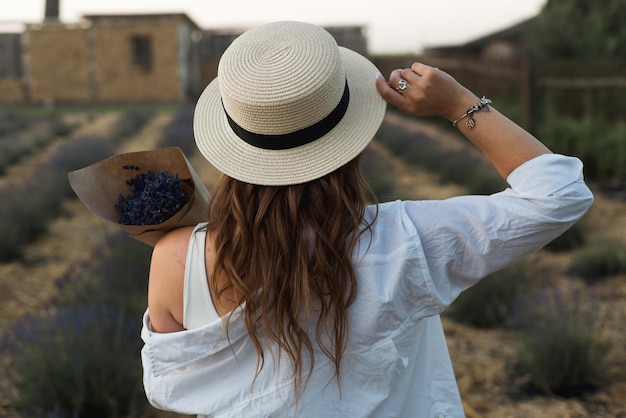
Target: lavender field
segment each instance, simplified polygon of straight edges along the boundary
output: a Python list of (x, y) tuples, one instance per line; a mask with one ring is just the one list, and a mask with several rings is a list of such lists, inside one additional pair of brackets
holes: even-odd
[[(139, 330), (145, 305), (150, 248), (124, 235), (113, 225), (92, 214), (72, 193), (65, 174), (114, 154), (179, 145), (210, 190), (218, 173), (196, 153), (191, 130), (191, 108), (155, 107), (100, 109), (68, 109), (48, 115), (32, 111), (13, 113), (0, 109), (0, 187), (3, 197), (0, 204), (0, 417), (172, 417), (149, 406), (142, 393)], [(597, 201), (581, 223), (523, 263), (489, 277), (460, 297), (443, 316), (448, 344), (468, 417), (626, 417), (626, 335), (622, 332), (626, 314), (626, 202), (621, 195), (592, 182)], [(483, 158), (452, 130), (389, 112), (376, 140), (367, 148), (362, 167), (380, 201), (395, 199), (442, 199), (463, 193), (487, 194), (507, 186)]]

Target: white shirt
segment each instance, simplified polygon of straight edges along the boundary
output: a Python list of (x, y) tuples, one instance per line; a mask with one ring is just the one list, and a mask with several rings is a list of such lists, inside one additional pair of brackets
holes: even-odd
[[(182, 332), (161, 334), (150, 331), (148, 310), (144, 316), (142, 361), (144, 366), (144, 384), (148, 399), (157, 408), (185, 413), (221, 417), (374, 417), (439, 418), (465, 416), (451, 364), (439, 315), (459, 294), (485, 276), (525, 257), (560, 235), (585, 213), (594, 199), (583, 181), (582, 164), (578, 159), (556, 155), (543, 155), (523, 164), (508, 177), (509, 189), (490, 196), (463, 196), (440, 201), (396, 201), (380, 205), (372, 235), (365, 235), (353, 258), (358, 282), (357, 299), (349, 310), (350, 337), (342, 363), (342, 392), (332, 378), (333, 365), (322, 353), (315, 356), (315, 368), (297, 406), (293, 395), (291, 368), (286, 360), (277, 369), (271, 355), (266, 355), (266, 363), (252, 389), (251, 385), (257, 363), (256, 352), (236, 311), (229, 327), (230, 344), (219, 319)], [(366, 218), (371, 219), (375, 208), (367, 207)]]

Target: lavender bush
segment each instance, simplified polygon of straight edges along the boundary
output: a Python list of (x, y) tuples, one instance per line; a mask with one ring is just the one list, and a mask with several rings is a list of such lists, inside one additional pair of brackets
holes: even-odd
[(483, 158), (462, 149), (450, 149), (443, 146), (437, 139), (424, 134), (413, 132), (403, 126), (384, 121), (377, 134), (378, 141), (407, 163), (421, 166), (433, 172), (438, 173), (442, 182), (452, 182), (464, 186), (471, 194), (490, 194), (503, 189), (506, 185), (492, 166)]
[(0, 373), (9, 378), (15, 390), (5, 395), (9, 407), (23, 416), (69, 417), (74, 416), (97, 417), (148, 416), (152, 409), (146, 402), (141, 381), (140, 348), (139, 329), (141, 325), (141, 316), (147, 304), (147, 284), (151, 248), (129, 238), (120, 230), (94, 249), (89, 261), (74, 266), (71, 270), (55, 281), (59, 294), (47, 311), (53, 314), (43, 317), (32, 317), (17, 324), (4, 338), (0, 350), (9, 357), (11, 366)]
[(54, 117), (41, 121), (37, 122), (33, 125), (18, 132), (14, 132), (4, 135), (0, 135), (0, 175), (4, 174), (9, 166), (17, 163), (25, 157), (33, 154), (52, 142), (55, 138), (68, 135), (73, 128), (62, 119), (58, 117)]
[(99, 137), (80, 137), (63, 144), (51, 158), (48, 162), (36, 168), (29, 178), (22, 179), (9, 187), (2, 191), (4, 198), (0, 200), (0, 233), (2, 237), (0, 241), (0, 261), (7, 261), (19, 257), (24, 246), (32, 241), (46, 230), (47, 225), (60, 213), (64, 199), (73, 195), (67, 180), (67, 172), (88, 165), (113, 154), (115, 149), (107, 138)]
[(603, 373), (608, 362), (611, 345), (604, 332), (605, 315), (599, 303), (586, 293), (575, 291), (568, 292), (559, 288), (549, 288), (528, 298), (523, 305), (518, 318), (518, 334), (523, 348), (521, 352), (520, 365), (523, 373), (529, 376), (531, 387), (543, 392), (566, 396), (578, 395), (587, 390), (596, 388), (603, 383)]
[(38, 123), (45, 118), (40, 115), (36, 115), (23, 112), (14, 111), (10, 109), (0, 109), (0, 136), (14, 133), (28, 128), (34, 124)]
[(147, 405), (141, 386), (142, 373), (137, 361), (142, 341), (138, 338), (140, 323), (136, 317), (131, 317), (121, 310), (101, 305), (93, 305), (74, 310), (60, 309), (50, 316), (27, 318), (14, 327), (3, 339), (1, 345), (2, 352), (10, 356), (9, 366), (1, 372), (16, 390), (8, 395), (12, 410), (21, 416), (46, 417), (86, 417), (101, 418), (132, 416)]
[(115, 234), (110, 236), (99, 246), (93, 250), (90, 259), (84, 263), (77, 265), (54, 281), (59, 290), (57, 299), (53, 301), (54, 305), (61, 306), (74, 309), (94, 303), (120, 308), (139, 319), (147, 304), (146, 298), (151, 248), (135, 240), (129, 239), (125, 232), (119, 231)]
[(113, 126), (110, 134), (112, 139), (116, 142), (121, 142), (125, 139), (136, 133), (154, 116), (154, 112), (151, 108), (145, 107), (134, 107), (123, 112)]
[(186, 106), (181, 108), (172, 121), (165, 129), (157, 145), (158, 148), (171, 147), (179, 147), (185, 155), (193, 155), (197, 150), (195, 143), (193, 129), (193, 120), (194, 106)]
[(573, 260), (569, 269), (571, 274), (581, 276), (588, 280), (595, 280), (626, 272), (626, 249), (618, 243), (606, 240), (595, 241), (583, 248)]

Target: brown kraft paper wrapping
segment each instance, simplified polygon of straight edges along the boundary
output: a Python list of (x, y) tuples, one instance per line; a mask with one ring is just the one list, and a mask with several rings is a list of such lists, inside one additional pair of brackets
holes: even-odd
[[(208, 191), (180, 148), (176, 147), (119, 154), (68, 174), (69, 184), (80, 200), (96, 215), (119, 226), (133, 238), (146, 244), (152, 246), (168, 231), (185, 226), (192, 226), (207, 220), (209, 195)], [(141, 173), (145, 173), (149, 171), (159, 172), (164, 171), (173, 176), (177, 173), (188, 196), (188, 200), (182, 208), (166, 221), (155, 225), (124, 225), (119, 223), (120, 213), (115, 206), (119, 195), (130, 193), (130, 187), (126, 182)], [(128, 165), (136, 166), (140, 170), (124, 169)]]

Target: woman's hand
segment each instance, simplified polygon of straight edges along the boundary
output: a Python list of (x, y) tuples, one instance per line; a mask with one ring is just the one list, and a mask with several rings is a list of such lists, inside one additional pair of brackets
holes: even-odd
[[(415, 62), (410, 69), (394, 70), (391, 74), (388, 82), (381, 76), (377, 76), (376, 85), (381, 97), (404, 112), (417, 116), (443, 116), (452, 122), (462, 116), (473, 106), (479, 102), (478, 97), (459, 83), (450, 75), (436, 68)], [(469, 127), (464, 123), (456, 124), (457, 128), (487, 156), (503, 178), (507, 178), (510, 173), (521, 164), (542, 154), (552, 152), (529, 133), (498, 112), (494, 107), (489, 111), (479, 110), (472, 114), (473, 123)]]
[[(406, 113), (418, 116), (442, 116), (452, 121), (478, 101), (477, 97), (448, 74), (436, 68), (420, 63), (414, 63), (411, 68), (394, 70), (391, 74), (387, 83), (381, 76), (376, 80), (377, 88), (382, 97), (388, 102)], [(401, 80), (406, 80), (406, 89), (398, 90)]]

